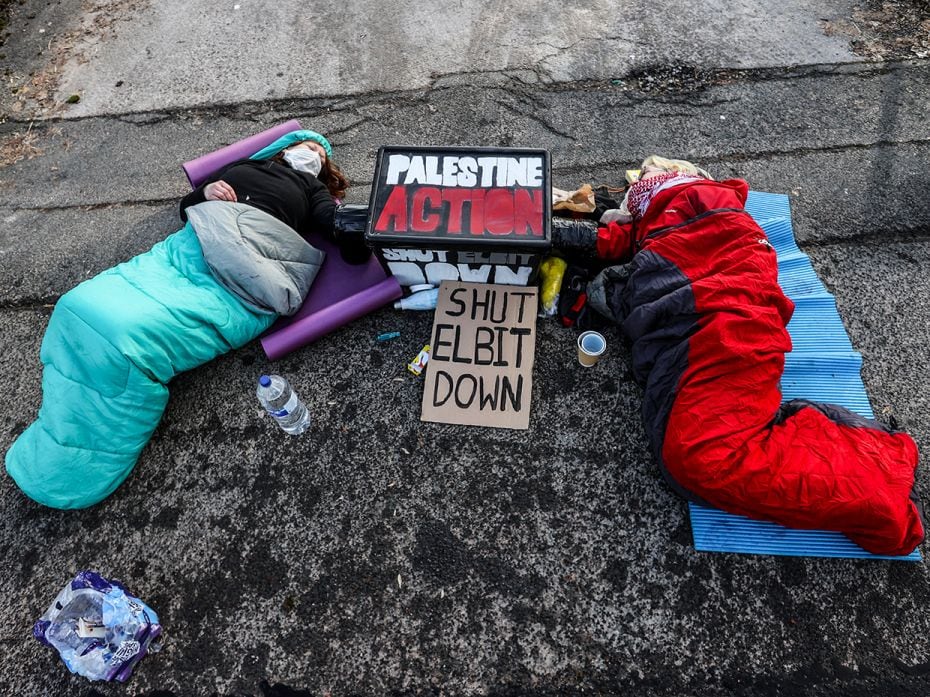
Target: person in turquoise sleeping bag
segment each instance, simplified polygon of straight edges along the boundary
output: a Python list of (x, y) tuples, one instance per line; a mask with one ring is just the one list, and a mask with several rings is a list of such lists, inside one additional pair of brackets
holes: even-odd
[(183, 227), (145, 253), (89, 279), (63, 295), (54, 308), (41, 347), (43, 400), (37, 418), (15, 441), (5, 456), (6, 471), (29, 497), (46, 506), (65, 509), (87, 507), (107, 497), (126, 479), (160, 420), (168, 400), (168, 383), (173, 377), (243, 345), (260, 335), (279, 315), (293, 314), (300, 307), (325, 255), (302, 237), (312, 231), (334, 240), (342, 250), (358, 256), (357, 241), (339, 240), (333, 225), (337, 197), (342, 197), (349, 183), (332, 161), (332, 145), (317, 132), (304, 130), (288, 133), (250, 158), (227, 165), (181, 201)]

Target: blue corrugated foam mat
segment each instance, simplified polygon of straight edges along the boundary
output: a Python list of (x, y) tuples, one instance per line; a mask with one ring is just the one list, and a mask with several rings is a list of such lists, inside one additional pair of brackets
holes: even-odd
[[(861, 356), (854, 350), (838, 313), (834, 299), (818, 278), (808, 257), (797, 246), (791, 225), (789, 199), (786, 195), (752, 191), (745, 208), (763, 229), (777, 252), (780, 284), (796, 308), (788, 329), (794, 348), (786, 357), (786, 365), (781, 384), (784, 400), (799, 398), (841, 405), (867, 418), (874, 418), (861, 376)], [(894, 557), (870, 554), (838, 532), (790, 529), (773, 523), (760, 521), (689, 503), (695, 549), (705, 551), (792, 556), (887, 559), (916, 562), (922, 559), (918, 548), (908, 555)]]

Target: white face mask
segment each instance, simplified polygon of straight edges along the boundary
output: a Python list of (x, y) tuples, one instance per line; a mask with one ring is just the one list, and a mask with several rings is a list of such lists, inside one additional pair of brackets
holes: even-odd
[(320, 173), (322, 165), (322, 161), (319, 153), (308, 148), (301, 147), (285, 151), (282, 156), (292, 168), (298, 171), (309, 173), (316, 176)]

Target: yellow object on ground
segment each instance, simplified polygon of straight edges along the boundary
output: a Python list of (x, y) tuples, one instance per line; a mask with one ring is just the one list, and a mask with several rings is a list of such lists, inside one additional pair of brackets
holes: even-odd
[(561, 257), (549, 256), (540, 263), (541, 292), (540, 296), (541, 304), (541, 311), (544, 316), (554, 316), (557, 311), (559, 294), (564, 274), (568, 263)]

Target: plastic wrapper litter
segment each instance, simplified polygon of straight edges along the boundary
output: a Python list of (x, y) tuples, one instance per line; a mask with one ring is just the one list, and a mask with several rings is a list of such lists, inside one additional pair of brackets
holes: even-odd
[(155, 612), (139, 599), (129, 594), (125, 587), (117, 581), (108, 580), (91, 571), (81, 571), (63, 588), (49, 608), (34, 625), (33, 632), (37, 640), (56, 649), (70, 671), (92, 680), (126, 681), (137, 663), (146, 655), (160, 650), (161, 625)]

